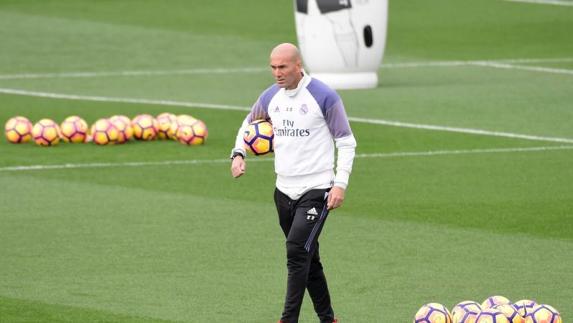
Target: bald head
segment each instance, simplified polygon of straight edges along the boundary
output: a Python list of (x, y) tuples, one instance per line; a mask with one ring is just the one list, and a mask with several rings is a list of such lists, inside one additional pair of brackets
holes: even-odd
[(282, 43), (273, 48), (271, 52), (271, 58), (274, 57), (278, 56), (300, 63), (302, 60), (300, 53), (298, 49), (294, 44), (288, 43)]
[(302, 60), (301, 55), (297, 47), (290, 43), (282, 43), (273, 48), (270, 55), (270, 64), (272, 72), (278, 86), (282, 88), (293, 89), (297, 87), (299, 82), (302, 78)]

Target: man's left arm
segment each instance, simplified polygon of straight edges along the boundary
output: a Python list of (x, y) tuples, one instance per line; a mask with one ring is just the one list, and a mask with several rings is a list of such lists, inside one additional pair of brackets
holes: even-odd
[(345, 195), (345, 191), (348, 185), (349, 177), (352, 170), (354, 156), (355, 156), (356, 141), (351, 130), (350, 126), (342, 101), (338, 100), (335, 104), (326, 111), (326, 121), (331, 133), (334, 138), (337, 151), (336, 172), (335, 180), (327, 201), (327, 208), (330, 210), (341, 206), (344, 200)]

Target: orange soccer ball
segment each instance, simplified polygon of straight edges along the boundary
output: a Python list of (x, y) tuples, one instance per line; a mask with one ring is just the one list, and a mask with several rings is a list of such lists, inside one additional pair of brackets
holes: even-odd
[(32, 135), (36, 144), (42, 146), (53, 146), (58, 144), (60, 140), (60, 129), (57, 123), (50, 119), (42, 119), (35, 124), (32, 130)]
[(180, 142), (187, 145), (200, 145), (204, 144), (208, 136), (208, 130), (206, 124), (200, 120), (196, 120), (191, 123), (184, 123), (179, 125), (176, 135), (179, 141)]
[(100, 145), (104, 145), (113, 144), (117, 143), (119, 136), (119, 131), (116, 127), (108, 118), (103, 118), (96, 121), (93, 125), (91, 131), (92, 140), (95, 144)]
[(255, 155), (264, 155), (270, 153), (274, 151), (273, 146), (274, 135), (273, 128), (271, 123), (265, 120), (255, 120), (248, 125), (244, 132), (243, 137), (244, 145), (247, 151), (251, 152)]
[(156, 117), (158, 129), (158, 133), (157, 135), (159, 139), (169, 139), (173, 137), (174, 135), (175, 134), (171, 131), (173, 123), (177, 122), (177, 116), (171, 113), (164, 113), (160, 114)]
[(532, 309), (525, 318), (525, 323), (562, 323), (562, 318), (560, 314), (556, 309), (549, 305), (545, 304), (539, 304)]
[(133, 136), (133, 129), (131, 120), (127, 116), (121, 115), (116, 115), (109, 118), (110, 121), (115, 127), (118, 131), (118, 136), (117, 143), (124, 143), (130, 140)]
[(138, 140), (149, 141), (156, 139), (158, 131), (158, 124), (156, 119), (152, 116), (148, 114), (142, 114), (137, 116), (132, 120), (133, 134), (134, 138)]
[(177, 135), (177, 130), (178, 132), (180, 126), (185, 125), (190, 125), (194, 123), (197, 119), (196, 119), (190, 115), (183, 114), (177, 116), (175, 121), (173, 122), (172, 123), (170, 128), (167, 134), (171, 137), (170, 138), (177, 141), (178, 140)]
[(31, 122), (27, 118), (20, 116), (16, 116), (8, 120), (5, 125), (5, 135), (8, 142), (13, 143), (24, 143), (30, 141), (32, 138), (32, 132), (33, 126)]
[(86, 141), (88, 133), (88, 125), (85, 120), (78, 116), (70, 116), (63, 121), (60, 126), (61, 136), (63, 141), (73, 143), (82, 143)]

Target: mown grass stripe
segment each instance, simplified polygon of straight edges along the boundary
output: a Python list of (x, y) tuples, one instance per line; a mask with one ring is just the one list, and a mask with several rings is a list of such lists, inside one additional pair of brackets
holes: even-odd
[[(135, 77), (158, 76), (183, 75), (218, 74), (233, 74), (268, 73), (269, 67), (244, 67), (242, 68), (199, 68), (164, 70), (135, 70), (113, 71), (78, 71), (47, 73), (28, 73), (0, 74), (0, 80), (44, 79), (56, 78), (88, 78), (111, 77)], [(463, 60), (441, 61), (427, 61), (396, 63), (385, 63), (380, 65), (379, 69), (414, 68), (441, 67), (473, 66), (471, 65), (484, 66), (499, 64), (534, 63), (552, 63), (569, 62), (573, 61), (573, 57), (565, 57), (561, 58), (523, 58), (507, 59), (485, 60)], [(553, 72), (549, 70), (545, 72)]]
[[(251, 107), (208, 103), (165, 100), (158, 100), (116, 97), (94, 96), (43, 92), (6, 88), (0, 88), (0, 93), (6, 94), (55, 99), (102, 102), (140, 104), (145, 104), (182, 107), (215, 109), (219, 110), (250, 111)], [(347, 118), (352, 122), (372, 124), (437, 131), (441, 131), (480, 135), (528, 140), (535, 141), (542, 141), (562, 143), (573, 143), (573, 139), (569, 138), (564, 138), (523, 134), (467, 128), (433, 125), (418, 124), (387, 120), (353, 117)]]
[[(150, 162), (133, 162), (111, 163), (73, 163), (46, 165), (24, 165), (0, 167), (0, 172), (13, 172), (30, 171), (53, 170), (91, 168), (137, 167), (179, 165), (210, 164), (230, 163), (229, 159), (195, 159), (193, 160), (173, 160)], [(417, 157), (447, 155), (481, 154), (502, 153), (535, 152), (573, 149), (573, 145), (567, 145), (565, 146), (551, 146), (529, 147), (480, 149), (458, 150), (446, 150), (407, 152), (380, 153), (364, 154), (356, 154), (355, 158), (386, 158)], [(274, 161), (274, 158), (249, 158), (247, 162), (269, 162)]]

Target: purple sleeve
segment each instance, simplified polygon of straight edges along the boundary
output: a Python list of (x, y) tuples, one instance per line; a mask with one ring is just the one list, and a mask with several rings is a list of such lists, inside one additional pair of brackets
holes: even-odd
[(312, 79), (307, 88), (320, 107), (333, 138), (342, 138), (351, 135), (352, 133), (342, 100), (335, 91), (322, 82), (316, 79)]
[(247, 121), (250, 123), (255, 120), (263, 119), (266, 120), (269, 120), (268, 107), (271, 100), (274, 96), (280, 89), (276, 84), (274, 84), (268, 88), (263, 92), (255, 103), (252, 107), (251, 111), (247, 117)]
[(334, 138), (340, 138), (348, 136), (352, 134), (348, 119), (341, 98), (335, 104), (330, 107), (326, 109), (325, 119), (331, 133)]

